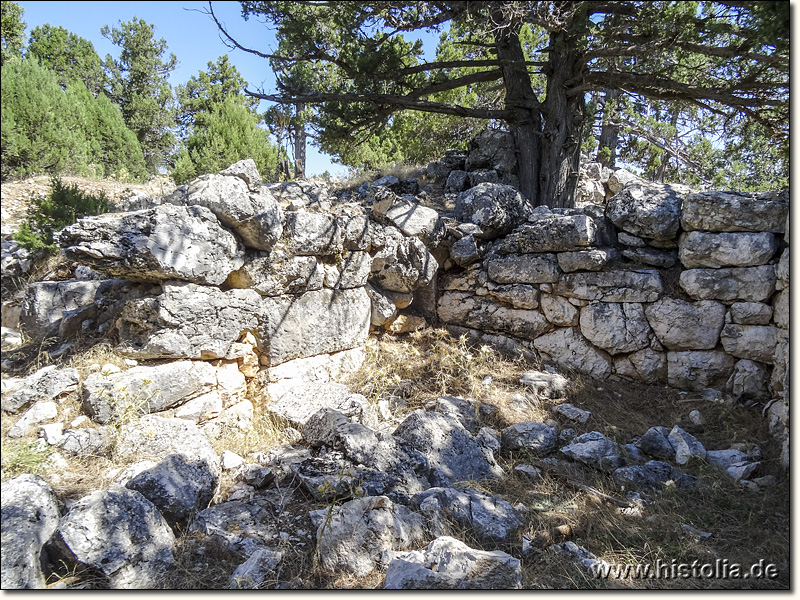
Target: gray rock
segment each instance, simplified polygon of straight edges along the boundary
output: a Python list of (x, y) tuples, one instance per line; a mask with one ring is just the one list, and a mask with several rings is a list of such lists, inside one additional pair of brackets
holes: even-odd
[(282, 236), (284, 221), (284, 215), (278, 203), (269, 191), (260, 187), (260, 178), (253, 164), (252, 169), (242, 168), (236, 163), (218, 175), (203, 175), (189, 183), (185, 195), (174, 194), (164, 199), (166, 202), (191, 206), (202, 206), (212, 211), (221, 224), (234, 230), (248, 247), (267, 251), (271, 249)]
[(59, 522), (57, 530), (47, 545), (47, 550), (53, 560), (63, 560), (68, 567), (87, 567), (103, 575), (108, 586), (113, 589), (150, 589), (158, 586), (173, 562), (173, 548), (175, 537), (156, 507), (136, 491), (116, 486), (108, 490), (94, 492), (78, 501)]
[(317, 545), (323, 569), (333, 572), (344, 572), (359, 576), (367, 575), (375, 570), (384, 552), (388, 550), (403, 550), (421, 542), (424, 537), (422, 518), (404, 506), (395, 504), (385, 495), (352, 500), (339, 507), (332, 507), (329, 517), (317, 528)]
[(734, 357), (722, 351), (708, 350), (704, 351), (667, 352), (668, 384), (678, 389), (702, 391), (708, 388), (722, 388), (733, 373), (736, 361)]
[(157, 282), (176, 279), (211, 285), (222, 284), (230, 273), (243, 265), (244, 252), (234, 236), (222, 227), (214, 214), (208, 209), (201, 206), (177, 206), (166, 204), (148, 210), (125, 213), (110, 213), (81, 219), (76, 223), (65, 228), (56, 236), (57, 242), (68, 258), (106, 274), (138, 282)]
[(501, 241), (498, 247), (499, 252), (505, 254), (514, 253), (521, 254), (547, 252), (557, 252), (581, 250), (596, 243), (597, 225), (591, 217), (583, 214), (569, 215), (550, 212), (540, 206), (528, 218), (528, 222), (521, 225), (515, 229)]
[(451, 246), (450, 253), (450, 258), (458, 265), (462, 267), (466, 267), (481, 260), (481, 253), (473, 235), (467, 235), (458, 240)]
[(533, 340), (533, 345), (539, 353), (543, 354), (545, 358), (563, 369), (574, 369), (579, 372), (587, 374), (599, 379), (605, 378), (612, 373), (612, 363), (609, 356), (604, 352), (593, 347), (575, 328), (568, 327), (557, 329)]
[(535, 339), (554, 328), (539, 311), (514, 308), (505, 303), (496, 301), (488, 297), (475, 296), (469, 293), (447, 291), (441, 295), (437, 306), (439, 318), (444, 322), (468, 327), (484, 331), (492, 331), (508, 333), (526, 339)]
[(760, 363), (744, 359), (736, 362), (733, 373), (726, 383), (725, 389), (733, 399), (740, 402), (750, 400), (761, 402), (768, 401), (771, 395), (769, 388), (769, 373), (767, 367)]
[(709, 300), (690, 302), (674, 298), (665, 297), (645, 308), (645, 314), (659, 341), (669, 350), (710, 350), (716, 347), (719, 340), (719, 335), (724, 325), (726, 309), (723, 304)]
[(504, 285), (497, 285), (489, 283), (489, 295), (502, 301), (510, 304), (516, 308), (533, 310), (539, 308), (539, 301), (540, 293), (538, 289), (531, 285), (520, 284)]
[(271, 482), (275, 480), (275, 474), (269, 467), (264, 467), (257, 463), (248, 463), (240, 466), (236, 473), (236, 480), (251, 486), (256, 489), (262, 489), (268, 486)]
[(776, 279), (774, 266), (770, 265), (752, 267), (709, 269), (692, 269), (683, 271), (680, 275), (679, 282), (682, 289), (694, 299), (705, 300), (761, 302), (768, 300), (775, 290)]
[(475, 435), (479, 430), (478, 418), (480, 407), (479, 403), (452, 396), (443, 396), (436, 399), (436, 411), (445, 414), (449, 414), (456, 417), (470, 434)]
[(209, 363), (198, 361), (177, 361), (155, 366), (139, 366), (117, 373), (91, 373), (82, 384), (83, 407), (92, 418), (103, 425), (124, 415), (130, 417), (136, 415), (162, 411), (174, 407), (200, 395), (216, 390), (217, 386), (216, 369)]
[(594, 468), (605, 471), (612, 471), (626, 465), (625, 452), (619, 444), (609, 439), (599, 432), (593, 431), (576, 437), (570, 444), (561, 448), (562, 453), (571, 458)]
[(3, 395), (2, 400), (2, 410), (14, 414), (29, 407), (36, 402), (48, 402), (75, 390), (79, 381), (79, 376), (77, 370), (73, 368), (58, 369), (54, 364), (40, 369), (25, 379), (19, 389)]
[(328, 256), (338, 254), (343, 249), (342, 233), (339, 228), (337, 220), (332, 214), (314, 213), (303, 210), (286, 212), (286, 223), (283, 234), (286, 244), (286, 250), (292, 255), (319, 256)]
[(463, 168), (468, 171), (473, 171), (481, 169), (493, 169), (506, 178), (516, 170), (516, 154), (513, 136), (508, 132), (500, 131), (487, 128), (478, 133), (468, 144), (468, 154)]
[(64, 431), (61, 439), (57, 442), (56, 446), (69, 454), (77, 456), (95, 456), (105, 454), (111, 444), (111, 440), (105, 428), (96, 429), (90, 428), (82, 428), (80, 429), (69, 429)]
[(491, 551), (476, 550), (453, 538), (445, 536), (432, 541), (423, 551), (395, 553), (388, 565), (383, 588), (389, 589), (520, 589), (522, 585), (521, 561), (499, 550)]
[(244, 181), (250, 191), (255, 192), (259, 191), (261, 187), (262, 181), (258, 171), (254, 160), (250, 158), (240, 160), (219, 172), (219, 175), (231, 176), (238, 177)]
[(558, 444), (558, 433), (555, 429), (544, 424), (532, 421), (525, 421), (511, 425), (501, 431), (502, 448), (507, 451), (527, 451), (536, 456), (544, 456), (555, 450)]
[(720, 340), (725, 351), (738, 358), (752, 360), (770, 364), (774, 362), (774, 353), (780, 336), (778, 328), (773, 326), (763, 326), (728, 324), (721, 330)]
[(649, 455), (659, 459), (673, 459), (675, 456), (675, 450), (672, 445), (668, 440), (669, 430), (661, 426), (657, 427), (652, 427), (635, 443), (639, 449)]
[(27, 435), (38, 424), (47, 421), (51, 421), (58, 417), (58, 409), (55, 402), (37, 402), (27, 410), (13, 426), (9, 430), (7, 434), (9, 438), (17, 438)]
[(322, 264), (318, 258), (313, 256), (295, 256), (280, 249), (276, 249), (269, 253), (260, 252), (256, 254), (248, 254), (244, 264), (240, 269), (231, 273), (226, 283), (234, 288), (243, 289), (252, 289), (264, 296), (277, 296), (285, 294), (296, 294), (323, 288), (324, 274)]
[(666, 382), (668, 373), (666, 355), (662, 352), (647, 348), (627, 355), (615, 357), (613, 368), (615, 373), (623, 378), (653, 384)]
[(486, 269), (490, 278), (497, 283), (504, 284), (526, 283), (530, 284), (551, 283), (558, 281), (560, 273), (554, 254), (511, 254), (504, 256), (492, 258), (486, 261)]
[(118, 351), (124, 355), (139, 359), (164, 358), (188, 358), (203, 359), (226, 358), (235, 343), (247, 332), (258, 331), (263, 312), (261, 296), (255, 291), (234, 289), (223, 291), (213, 287), (174, 282), (164, 284), (161, 295), (131, 301), (125, 305), (117, 322), (120, 341)]
[(45, 281), (33, 283), (27, 286), (20, 313), (20, 328), (29, 338), (38, 339), (57, 335), (64, 319), (65, 315), (73, 316), (95, 305), (102, 299), (116, 292), (121, 288), (130, 287), (131, 284), (120, 280), (88, 281)]
[(756, 302), (734, 302), (729, 308), (732, 323), (743, 325), (768, 325), (772, 319), (773, 315), (773, 308), (767, 304)]
[(786, 218), (789, 208), (789, 191), (778, 192), (744, 193), (714, 191), (686, 195), (681, 216), (681, 227), (687, 231), (698, 230), (716, 232), (761, 232), (784, 233)]
[(608, 201), (606, 214), (617, 227), (628, 233), (641, 237), (659, 240), (671, 240), (676, 237), (680, 224), (683, 195), (679, 190), (670, 185), (647, 183), (643, 182), (627, 186)]
[(639, 302), (648, 303), (657, 301), (663, 292), (663, 287), (658, 271), (650, 270), (583, 272), (564, 274), (554, 288), (554, 292), (563, 296), (587, 300), (595, 300), (609, 302)]
[(633, 352), (649, 347), (651, 330), (645, 315), (643, 306), (639, 303), (625, 303), (593, 302), (581, 309), (580, 316), (581, 333), (592, 343), (613, 355)]
[(483, 183), (498, 183), (500, 180), (498, 173), (494, 168), (490, 169), (477, 169), (468, 173), (468, 183), (467, 188), (471, 188)]
[(363, 214), (344, 214), (336, 217), (339, 230), (341, 231), (343, 247), (347, 250), (355, 251), (359, 250), (361, 251), (368, 250), (372, 244), (371, 225), (374, 227), (379, 227), (376, 223)]
[(381, 326), (394, 319), (397, 314), (397, 307), (389, 295), (385, 291), (371, 285), (367, 285), (365, 289), (371, 301), (370, 324), (377, 327)]
[(289, 182), (277, 183), (266, 186), (270, 193), (284, 205), (289, 205), (290, 208), (295, 209), (308, 206), (323, 207), (327, 201), (328, 193), (327, 189), (325, 185), (316, 181), (291, 181)]
[(554, 325), (564, 327), (574, 327), (579, 325), (579, 312), (577, 307), (570, 303), (568, 299), (564, 297), (552, 294), (542, 293), (539, 299), (541, 309), (546, 319)]
[(687, 269), (698, 268), (747, 267), (763, 265), (771, 259), (777, 250), (778, 245), (776, 236), (770, 233), (711, 233), (696, 231), (691, 231), (681, 235), (679, 246), (679, 254), (682, 265)]
[(405, 236), (397, 229), (393, 227), (388, 227), (384, 229), (386, 236), (384, 246), (373, 255), (372, 268), (372, 281), (379, 286), (386, 290), (406, 293), (428, 284), (433, 280), (439, 267), (438, 263), (435, 258), (428, 250), (419, 238)]
[(689, 487), (694, 484), (696, 478), (681, 472), (666, 463), (658, 461), (650, 461), (642, 465), (625, 466), (615, 470), (612, 476), (616, 484), (626, 489), (643, 490), (662, 490), (667, 482), (671, 481), (679, 488)]
[(472, 530), (477, 538), (489, 542), (500, 542), (508, 540), (509, 536), (523, 526), (523, 516), (506, 501), (468, 488), (455, 489), (451, 488), (435, 487), (416, 494), (411, 502), (425, 516), (429, 530), (436, 536), (454, 534), (453, 527), (454, 523), (458, 526)]
[(231, 576), (229, 583), (229, 589), (259, 589), (269, 575), (277, 569), (283, 558), (283, 553), (265, 548), (258, 548), (253, 553), (245, 562), (238, 566)]
[(217, 465), (210, 465), (202, 460), (188, 460), (183, 454), (171, 454), (156, 465), (141, 472), (126, 483), (124, 487), (137, 491), (153, 503), (176, 534), (186, 530), (191, 518), (198, 512), (207, 508), (217, 490), (219, 482), (219, 470)]
[(625, 186), (643, 182), (643, 180), (635, 175), (624, 169), (619, 169), (610, 174), (607, 182), (607, 186), (611, 194), (616, 194), (622, 190)]
[(338, 290), (343, 289), (351, 289), (363, 287), (366, 285), (371, 272), (371, 258), (368, 253), (359, 251), (345, 253), (337, 264), (333, 265), (324, 264), (325, 272), (325, 287)]
[(595, 248), (588, 250), (582, 250), (557, 253), (558, 264), (562, 271), (566, 272), (583, 271), (598, 271), (602, 269), (610, 262), (618, 257), (618, 252), (614, 249), (606, 249)]
[(189, 533), (195, 533), (214, 538), (222, 544), (228, 551), (241, 552), (249, 555), (262, 548), (268, 548), (273, 542), (273, 536), (278, 533), (277, 526), (270, 510), (255, 502), (229, 501), (214, 505), (198, 513), (189, 528)]
[[(537, 481), (541, 479), (542, 475), (542, 471), (538, 468), (531, 465), (524, 464), (514, 466), (514, 471), (523, 475), (532, 481)], [(574, 430), (563, 430), (572, 432), (574, 438)], [(561, 441), (561, 433), (559, 438)]]
[(43, 558), (42, 551), (44, 545), (56, 530), (60, 516), (57, 498), (47, 483), (39, 475), (25, 474), (2, 483), (2, 588), (6, 590), (17, 589), (43, 589), (45, 585), (42, 569)]
[(696, 456), (702, 459), (706, 459), (706, 451), (704, 446), (699, 440), (676, 425), (670, 432), (668, 436), (669, 441), (675, 450), (675, 459), (678, 464), (683, 465), (687, 463), (690, 457)]
[(454, 416), (417, 410), (410, 414), (395, 431), (394, 435), (404, 441), (408, 446), (427, 458), (430, 470), (428, 478), (432, 485), (447, 487), (458, 481), (501, 478), (503, 472), (496, 464), (492, 453), (480, 445)]
[(591, 412), (579, 408), (569, 403), (564, 403), (562, 404), (558, 404), (553, 407), (553, 412), (561, 415), (571, 420), (576, 421), (582, 424), (586, 423), (591, 416)]
[(622, 256), (630, 260), (644, 265), (667, 269), (671, 268), (677, 264), (677, 254), (673, 251), (662, 250), (647, 247), (649, 248), (642, 248), (626, 249), (622, 251)]
[(220, 472), (219, 458), (209, 440), (195, 424), (187, 420), (161, 417), (154, 415), (144, 415), (137, 420), (122, 426), (115, 450), (115, 456), (120, 457), (143, 455), (152, 460), (159, 461), (173, 454), (182, 454), (188, 461), (199, 461), (205, 463), (217, 477)]
[(346, 385), (332, 382), (325, 383), (309, 382), (295, 385), (280, 397), (274, 400), (266, 407), (268, 411), (301, 427), (318, 411), (322, 409), (332, 409), (341, 413), (348, 417), (354, 417), (359, 421), (365, 418), (369, 410), (366, 399), (359, 394), (353, 394)]
[(516, 227), (526, 221), (532, 209), (530, 202), (526, 199), (513, 187), (499, 183), (482, 183), (457, 195), (455, 206), (455, 217), (459, 222), (472, 223), (480, 227), (482, 233), (474, 235), (483, 239), (494, 239), (510, 232)]
[(444, 188), (445, 193), (457, 194), (471, 187), (469, 175), (466, 171), (460, 170), (454, 170), (449, 173)]
[(706, 460), (714, 466), (725, 473), (735, 481), (737, 482), (743, 479), (748, 479), (753, 472), (759, 467), (760, 463), (751, 461), (748, 455), (740, 450), (732, 448), (727, 450), (706, 451)]

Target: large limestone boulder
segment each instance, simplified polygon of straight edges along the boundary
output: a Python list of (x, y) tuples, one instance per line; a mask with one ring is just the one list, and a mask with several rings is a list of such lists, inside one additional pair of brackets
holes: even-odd
[(468, 144), (468, 153), (464, 166), (465, 171), (474, 171), (484, 169), (491, 169), (496, 170), (504, 183), (512, 183), (517, 164), (514, 138), (511, 133), (487, 128), (476, 135)]
[(499, 244), (498, 251), (502, 253), (523, 253), (558, 252), (580, 250), (595, 244), (597, 237), (597, 224), (593, 218), (584, 214), (564, 214), (552, 212), (545, 207), (537, 207), (528, 218), (528, 222), (521, 225), (503, 239)]
[(513, 187), (499, 183), (482, 183), (456, 196), (455, 217), (461, 223), (472, 223), (480, 228), (480, 232), (474, 233), (475, 237), (482, 239), (494, 239), (508, 233), (518, 226), (526, 221), (532, 209), (530, 202), (526, 199)]
[(599, 379), (607, 377), (612, 371), (612, 363), (610, 358), (605, 352), (594, 347), (578, 332), (576, 328), (569, 327), (567, 328), (560, 328), (535, 339), (533, 342), (535, 349), (561, 368), (572, 369), (592, 376)]
[(384, 552), (390, 550), (404, 550), (422, 541), (424, 534), (422, 518), (404, 506), (395, 504), (386, 496), (375, 496), (352, 500), (339, 507), (333, 507), (329, 515), (317, 530), (317, 546), (323, 568), (332, 572), (344, 572), (359, 576), (368, 575), (376, 569)]
[(683, 194), (672, 186), (661, 184), (638, 183), (626, 187), (607, 202), (606, 215), (619, 229), (636, 236), (657, 240), (673, 240), (677, 235), (680, 223)]
[(73, 315), (113, 294), (117, 294), (125, 288), (131, 288), (133, 284), (122, 280), (84, 280), (86, 281), (35, 282), (27, 286), (21, 308), (20, 323), (23, 332), (32, 339), (39, 339), (52, 336), (57, 334), (65, 315)]
[(639, 303), (626, 303), (592, 302), (580, 310), (580, 323), (581, 333), (592, 343), (613, 355), (628, 353), (643, 349), (649, 346), (651, 330), (645, 315), (643, 305)]
[(322, 289), (325, 275), (321, 261), (316, 256), (296, 256), (280, 249), (276, 249), (268, 253), (264, 252), (248, 254), (242, 267), (230, 274), (226, 283), (236, 289), (252, 289), (264, 296), (277, 296), (285, 294), (296, 294), (308, 291)]
[(465, 589), (520, 589), (522, 585), (522, 575), (521, 562), (503, 551), (482, 551), (471, 548), (462, 542), (452, 537), (442, 536), (433, 541), (424, 550), (393, 553), (387, 569), (384, 585), (384, 589), (440, 589), (444, 590)]
[(609, 302), (631, 302), (648, 303), (657, 301), (663, 292), (663, 287), (658, 270), (641, 270), (590, 272), (581, 272), (564, 274), (554, 286), (554, 293), (571, 298)]
[(435, 258), (420, 239), (403, 235), (401, 231), (394, 227), (384, 227), (385, 243), (373, 256), (371, 270), (371, 281), (378, 286), (389, 291), (405, 293), (411, 292), (432, 282), (439, 267), (438, 263)]
[(752, 360), (764, 363), (772, 364), (780, 336), (778, 328), (773, 326), (764, 326), (727, 324), (721, 331), (720, 340), (726, 352), (738, 358)]
[(139, 492), (156, 507), (176, 534), (187, 529), (191, 518), (200, 511), (207, 508), (217, 490), (219, 476), (214, 467), (203, 460), (189, 460), (182, 454), (171, 454), (157, 464), (140, 472), (125, 484), (126, 488)]
[(470, 434), (455, 416), (418, 410), (407, 417), (393, 434), (428, 459), (430, 473), (428, 478), (432, 485), (447, 487), (458, 481), (489, 479), (502, 477), (502, 469), (496, 464), (492, 451), (480, 445), (479, 441)]
[(531, 284), (550, 283), (558, 281), (560, 274), (555, 254), (512, 254), (490, 258), (486, 262), (486, 268), (490, 279), (501, 284), (527, 283)]
[(164, 358), (182, 358), (205, 359), (226, 358), (237, 341), (247, 332), (259, 332), (262, 310), (261, 297), (256, 291), (236, 289), (224, 291), (217, 288), (186, 283), (172, 282), (163, 284), (163, 291), (160, 295), (131, 301), (123, 309), (117, 323), (120, 341), (118, 349), (121, 353), (139, 359)]
[(715, 191), (709, 192), (688, 194), (685, 199), (681, 216), (681, 226), (685, 231), (734, 232), (761, 232), (784, 233), (789, 207), (789, 192), (742, 193)]
[(733, 372), (736, 361), (734, 357), (724, 352), (715, 350), (705, 350), (701, 351), (667, 352), (668, 372), (668, 384), (677, 389), (701, 391), (707, 388), (722, 389)]
[(621, 377), (650, 384), (665, 383), (667, 376), (667, 362), (665, 353), (648, 348), (623, 356), (614, 357), (614, 372)]
[(660, 300), (645, 307), (645, 314), (659, 341), (670, 350), (712, 350), (719, 340), (719, 335), (725, 321), (726, 309), (723, 304), (710, 300), (691, 302), (669, 297), (665, 297)]
[(217, 384), (216, 369), (209, 363), (198, 361), (177, 361), (155, 366), (139, 366), (117, 373), (91, 373), (82, 384), (83, 405), (88, 414), (98, 422), (104, 424), (124, 416), (131, 416), (162, 411), (179, 405), (199, 396), (216, 390)]
[(470, 529), (481, 540), (491, 542), (503, 542), (524, 524), (522, 515), (508, 502), (500, 498), (479, 492), (471, 488), (451, 488), (435, 487), (415, 494), (412, 500), (413, 505), (425, 516), (429, 530), (436, 536), (455, 534), (454, 527)]
[(368, 334), (371, 317), (371, 302), (364, 288), (338, 290), (325, 289), (307, 292), (299, 297), (287, 296), (263, 299), (259, 335), (262, 345), (262, 359), (268, 356), (269, 364), (275, 365), (292, 359), (319, 355), (354, 348), (364, 343)]
[(104, 577), (110, 589), (149, 589), (157, 587), (173, 562), (174, 534), (154, 505), (137, 492), (118, 486), (106, 490), (97, 491), (79, 500), (59, 522), (57, 531), (46, 547), (53, 560), (63, 560), (67, 567), (88, 568)]
[(262, 181), (254, 160), (250, 158), (240, 160), (219, 172), (219, 175), (238, 177), (243, 180), (251, 192), (258, 192), (261, 188)]
[(2, 400), (2, 410), (12, 413), (16, 413), (29, 407), (36, 402), (48, 402), (76, 390), (80, 379), (77, 369), (72, 368), (58, 369), (54, 364), (40, 369), (22, 381), (19, 388), (3, 395)]
[(311, 212), (304, 210), (286, 211), (286, 221), (283, 236), (287, 251), (291, 254), (301, 256), (330, 256), (341, 252), (343, 245), (342, 234), (335, 216), (331, 214)]
[(376, 193), (372, 208), (373, 214), (383, 223), (396, 227), (407, 236), (420, 238), (424, 242), (429, 244), (436, 241), (436, 234), (439, 229), (440, 216), (436, 210), (406, 200), (387, 190), (385, 191), (380, 190)]
[[(262, 189), (254, 181), (261, 181), (256, 170), (238, 169), (233, 165), (218, 175), (209, 174), (201, 176), (188, 184), (185, 194), (174, 193), (163, 200), (173, 204), (189, 206), (201, 206), (209, 209), (223, 225), (233, 230), (239, 235), (246, 246), (262, 250), (270, 250), (281, 237), (284, 223), (284, 213), (269, 191)], [(227, 170), (231, 175), (224, 175)]]
[(166, 204), (147, 210), (124, 213), (111, 213), (85, 218), (63, 229), (55, 239), (68, 258), (109, 275), (139, 282), (157, 282), (176, 279), (209, 285), (220, 285), (231, 272), (241, 267), (244, 261), (244, 251), (232, 233), (223, 228), (216, 217), (209, 209), (199, 206), (178, 206)]
[(682, 289), (694, 299), (705, 300), (761, 302), (770, 298), (775, 290), (776, 282), (775, 268), (771, 264), (753, 267), (708, 269), (692, 269), (683, 271), (680, 275), (679, 282)]
[(42, 569), (43, 558), (42, 551), (45, 544), (58, 527), (59, 513), (58, 500), (48, 484), (39, 475), (25, 474), (2, 483), (2, 573), (0, 577), (3, 589), (43, 589), (45, 585)]
[(539, 311), (514, 308), (503, 302), (498, 302), (487, 296), (476, 296), (467, 292), (448, 291), (442, 294), (437, 305), (439, 318), (448, 323), (465, 326), (476, 329), (508, 333), (526, 339), (534, 339), (552, 330), (553, 326)]
[(777, 250), (778, 244), (776, 236), (770, 233), (709, 233), (697, 231), (691, 231), (681, 235), (679, 243), (679, 258), (686, 269), (700, 268), (745, 267), (764, 265), (771, 259)]

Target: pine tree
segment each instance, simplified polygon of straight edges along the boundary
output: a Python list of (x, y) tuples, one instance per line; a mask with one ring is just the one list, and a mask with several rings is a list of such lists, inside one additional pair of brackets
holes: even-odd
[(22, 53), (25, 41), (25, 37), (24, 33), (26, 24), (22, 21), (23, 9), (15, 2), (8, 0), (1, 0), (0, 5), (0, 65), (4, 65), (8, 62), (17, 61), (22, 58)]
[(81, 81), (90, 92), (96, 97), (101, 93), (104, 87), (104, 76), (101, 59), (97, 54), (92, 43), (62, 27), (53, 27), (48, 24), (34, 28), (31, 33), (27, 51), (27, 55), (37, 58), (41, 65), (55, 72), (59, 77), (60, 84), (66, 89), (68, 85), (76, 81)]

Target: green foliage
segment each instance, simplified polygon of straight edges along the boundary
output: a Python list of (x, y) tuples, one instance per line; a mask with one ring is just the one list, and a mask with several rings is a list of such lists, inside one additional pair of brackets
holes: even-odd
[(27, 54), (38, 59), (40, 64), (54, 72), (58, 75), (61, 86), (65, 89), (72, 83), (81, 80), (94, 97), (100, 94), (104, 86), (104, 76), (101, 60), (97, 54), (92, 43), (70, 32), (62, 27), (53, 27), (47, 24), (36, 28), (31, 31)]
[(54, 233), (84, 217), (103, 213), (108, 211), (110, 207), (108, 199), (102, 191), (99, 196), (85, 193), (75, 185), (65, 185), (59, 177), (54, 177), (51, 182), (52, 189), (48, 197), (32, 197), (26, 220), (14, 237), (22, 246), (30, 250), (43, 250), (53, 253), (56, 249), (54, 243)]
[(257, 116), (256, 110), (259, 103), (258, 99), (249, 98), (244, 95), (244, 89), (248, 85), (235, 66), (230, 63), (227, 55), (222, 55), (215, 63), (209, 62), (207, 66), (207, 72), (201, 71), (197, 75), (190, 78), (185, 85), (178, 86), (176, 93), (179, 107), (178, 112), (178, 123), (185, 138), (194, 126), (204, 127), (203, 119), (212, 113), (215, 106), (230, 98), (249, 109)]
[(0, 171), (4, 180), (10, 177), (18, 177), (45, 172), (54, 173), (79, 170), (83, 163), (81, 157), (75, 154), (73, 150), (83, 148), (86, 144), (82, 131), (74, 126), (76, 109), (61, 88), (55, 74), (41, 67), (34, 60), (26, 59), (4, 64), (1, 69), (2, 121), (2, 141), (0, 145)]
[(205, 128), (196, 128), (186, 141), (186, 147), (179, 153), (172, 176), (176, 184), (187, 182), (202, 174), (215, 173), (242, 159), (252, 158), (255, 162), (259, 172), (265, 181), (277, 181), (278, 150), (270, 141), (268, 132), (258, 126), (257, 119), (250, 110), (233, 98), (228, 98), (223, 102), (215, 105), (211, 113), (204, 118)]
[(112, 29), (105, 25), (101, 30), (102, 35), (121, 48), (119, 58), (115, 61), (110, 55), (105, 57), (104, 66), (108, 80), (107, 92), (112, 101), (119, 107), (127, 127), (134, 132), (143, 152), (147, 169), (151, 173), (156, 173), (159, 167), (163, 165), (174, 144), (174, 137), (170, 130), (175, 125), (175, 111), (172, 90), (167, 80), (171, 71), (177, 66), (177, 59), (173, 53), (164, 61), (164, 55), (167, 49), (166, 40), (154, 38), (154, 27), (143, 20), (135, 17), (131, 22), (120, 23), (120, 27)]
[(16, 3), (9, 0), (3, 0), (0, 3), (0, 45), (1, 49), (0, 58), (0, 65), (1, 65), (21, 59), (25, 39), (24, 32), (26, 23), (22, 21), (23, 9)]
[(26, 473), (41, 474), (46, 471), (46, 464), (53, 449), (45, 444), (40, 439), (32, 442), (19, 440), (4, 444), (2, 451), (2, 480), (5, 481)]
[(103, 95), (94, 98), (81, 81), (74, 82), (64, 92), (55, 73), (40, 66), (34, 58), (27, 57), (21, 61), (7, 64), (2, 67), (2, 145), (0, 165), (3, 180), (12, 177), (21, 177), (39, 173), (105, 176), (114, 175), (122, 179), (141, 180), (147, 175), (140, 146), (133, 133), (125, 127), (118, 109)]

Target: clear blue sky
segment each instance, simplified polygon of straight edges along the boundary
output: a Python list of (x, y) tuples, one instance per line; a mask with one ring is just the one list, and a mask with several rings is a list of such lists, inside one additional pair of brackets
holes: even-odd
[[(17, 1), (24, 11), (23, 20), (26, 24), (26, 36), (36, 26), (47, 24), (61, 27), (90, 41), (101, 58), (109, 54), (116, 58), (120, 50), (99, 33), (104, 24), (112, 28), (120, 22), (130, 21), (135, 17), (143, 19), (155, 27), (155, 36), (166, 40), (168, 48), (167, 54), (174, 53), (179, 61), (178, 68), (170, 75), (169, 82), (174, 86), (185, 82), (220, 56), (226, 54), (252, 88), (263, 88), (266, 92), (274, 91), (274, 77), (267, 61), (239, 50), (231, 51), (222, 43), (216, 26), (209, 16), (200, 12), (206, 9), (208, 3), (201, 1), (24, 1)], [(245, 46), (265, 52), (276, 49), (275, 33), (254, 19), (244, 22), (238, 2), (214, 1), (214, 12), (233, 36)], [(345, 168), (333, 162), (310, 144), (308, 150), (307, 175), (320, 174), (326, 170), (333, 174), (345, 172)], [(266, 103), (262, 102), (261, 110), (267, 109)]]

